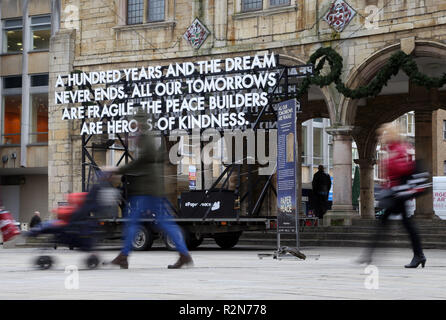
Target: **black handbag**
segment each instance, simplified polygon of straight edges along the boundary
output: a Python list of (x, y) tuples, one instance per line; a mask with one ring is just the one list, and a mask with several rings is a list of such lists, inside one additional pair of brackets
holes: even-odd
[(426, 171), (422, 172), (416, 172), (408, 176), (403, 179), (401, 184), (392, 188), (395, 197), (400, 200), (409, 200), (420, 196), (427, 192), (432, 186), (432, 182), (430, 182), (430, 176), (429, 172)]
[(389, 209), (393, 208), (396, 203), (395, 193), (396, 192), (391, 189), (382, 188), (378, 188), (375, 192), (375, 198), (378, 202), (378, 208), (385, 209)]
[(399, 185), (387, 189), (383, 188), (376, 191), (376, 198), (378, 201), (378, 207), (384, 209), (392, 209), (397, 203), (419, 197), (427, 192), (432, 187), (431, 176), (427, 169), (426, 171), (421, 161), (417, 161), (415, 167), (414, 172), (411, 174), (401, 178)]
[(421, 160), (417, 160), (415, 164), (415, 168), (413, 173), (409, 175), (402, 178), (400, 185), (394, 187), (396, 197), (402, 200), (407, 200), (415, 198), (420, 196), (426, 193), (432, 186), (432, 181), (430, 173), (426, 170), (424, 165)]

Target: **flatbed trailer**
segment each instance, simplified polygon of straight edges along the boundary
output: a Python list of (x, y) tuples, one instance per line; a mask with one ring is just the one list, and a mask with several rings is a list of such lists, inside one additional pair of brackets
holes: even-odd
[[(181, 229), (187, 245), (189, 249), (193, 250), (200, 246), (204, 238), (213, 238), (218, 246), (224, 249), (228, 249), (234, 247), (237, 243), (243, 231), (264, 231), (275, 228), (277, 219), (274, 217), (242, 217), (238, 218), (209, 218), (205, 219), (195, 218), (172, 218), (171, 220), (178, 224)], [(139, 225), (133, 241), (133, 249), (139, 251), (150, 250), (155, 239), (162, 239), (169, 250), (174, 250), (175, 246), (172, 240), (159, 229), (154, 218), (142, 218)], [(113, 218), (111, 219), (100, 219), (99, 222), (105, 234), (105, 238), (110, 239), (121, 239), (123, 236), (123, 228), (128, 218)]]
[[(212, 237), (221, 248), (230, 248), (236, 245), (243, 231), (259, 231), (277, 228), (277, 217), (265, 217), (261, 209), (268, 192), (273, 192), (277, 198), (277, 192), (273, 182), (274, 171), (264, 176), (254, 174), (260, 165), (256, 159), (256, 164), (248, 163), (248, 155), (239, 158), (233, 158), (209, 189), (200, 191), (205, 192), (204, 196), (196, 201), (199, 207), (203, 202), (213, 202), (211, 193), (218, 193), (216, 202), (220, 201), (221, 205), (233, 205), (233, 210), (229, 208), (222, 218), (215, 216), (211, 207), (201, 216), (196, 217), (194, 213), (188, 212), (187, 208), (179, 206), (179, 211), (175, 210), (176, 216), (173, 220), (181, 227), (188, 246), (192, 249), (198, 247), (205, 238)], [(260, 128), (261, 123), (266, 124), (265, 129), (270, 129), (269, 123), (277, 120), (277, 104), (283, 101), (295, 98), (298, 82), (313, 74), (315, 65), (290, 65), (282, 63), (279, 55), (275, 55), (277, 66), (269, 68), (259, 68), (247, 71), (222, 71), (213, 75), (224, 76), (230, 74), (235, 74), (275, 72), (277, 83), (272, 86), (266, 85), (263, 90), (267, 93), (268, 103), (256, 109), (249, 108), (245, 106), (239, 111), (245, 112), (250, 123), (249, 129), (256, 131)], [(99, 142), (93, 139), (94, 134), (82, 134), (82, 162), (81, 175), (83, 192), (88, 191), (91, 184), (100, 169), (95, 160), (95, 152), (111, 150), (120, 152), (121, 156), (115, 165), (120, 166), (122, 162), (126, 164), (134, 159), (129, 147), (129, 133), (116, 133)], [(155, 220), (150, 217), (142, 219), (133, 243), (135, 250), (149, 250), (155, 238), (164, 238), (167, 248), (174, 248), (171, 240), (156, 228)], [(122, 218), (100, 219), (106, 237), (115, 239), (122, 238), (122, 229), (126, 219)], [(131, 93), (135, 85), (153, 85), (149, 80), (129, 81), (124, 78), (110, 86), (123, 85), (126, 93)], [(230, 201), (218, 198), (229, 190), (229, 180), (230, 176), (238, 176), (234, 191), (234, 199)], [(140, 98), (127, 98), (123, 99), (115, 98), (112, 103), (123, 103), (131, 101), (134, 107), (141, 107)], [(170, 77), (167, 81), (182, 79), (182, 81), (202, 78), (198, 71), (188, 76)], [(175, 113), (167, 112), (166, 105), (163, 97), (157, 97), (163, 99), (162, 110), (164, 116), (178, 117)], [(103, 116), (100, 120), (120, 120), (122, 116)], [(94, 93), (91, 85), (85, 85), (78, 88)], [(162, 130), (160, 136), (166, 139), (171, 133), (167, 130)], [(187, 99), (187, 94), (175, 94), (176, 99)], [(201, 187), (206, 186), (205, 175), (201, 174)], [(198, 170), (204, 171), (204, 163), (201, 158)], [(205, 147), (205, 143), (200, 138), (200, 153)], [(96, 100), (97, 107), (102, 111), (104, 105)], [(223, 136), (227, 133), (223, 128), (216, 128)], [(207, 93), (203, 92), (196, 95), (206, 98)], [(220, 92), (235, 93), (230, 88)], [(194, 133), (192, 129), (187, 129), (188, 136)], [(247, 175), (247, 179), (241, 179), (242, 174)], [(82, 126), (86, 123), (86, 119), (82, 118)], [(246, 168), (246, 172), (242, 173), (242, 165)], [(83, 103), (84, 108), (88, 108), (88, 103)], [(167, 70), (167, 66), (163, 66), (161, 70)], [(246, 188), (242, 188), (242, 183), (246, 183)], [(243, 132), (246, 128), (237, 128)], [(254, 191), (257, 186), (260, 192)], [(205, 131), (202, 127), (200, 134)], [(128, 115), (123, 117), (128, 120)], [(247, 205), (242, 208), (242, 203)]]

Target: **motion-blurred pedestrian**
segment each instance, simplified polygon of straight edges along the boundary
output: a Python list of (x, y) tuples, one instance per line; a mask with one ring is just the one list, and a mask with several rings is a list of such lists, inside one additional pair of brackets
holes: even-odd
[(128, 256), (132, 249), (132, 243), (141, 217), (144, 213), (148, 212), (154, 216), (157, 223), (164, 233), (172, 239), (179, 254), (179, 259), (175, 264), (167, 266), (170, 269), (175, 269), (194, 264), (189, 253), (179, 226), (173, 221), (166, 206), (164, 186), (164, 163), (167, 158), (167, 151), (165, 142), (162, 136), (157, 138), (155, 131), (147, 131), (146, 118), (140, 114), (137, 115), (139, 131), (137, 147), (138, 157), (128, 164), (113, 170), (114, 173), (127, 176), (127, 186), (128, 202), (125, 210), (129, 216), (124, 231), (125, 238), (123, 247), (120, 253), (111, 263), (119, 266), (124, 269), (128, 269)]
[[(415, 172), (415, 163), (409, 151), (412, 147), (400, 133), (399, 127), (394, 124), (384, 124), (378, 131), (380, 143), (387, 152), (387, 157), (383, 159), (381, 164), (384, 169), (386, 181), (383, 186), (384, 191), (392, 191), (391, 187), (401, 186), (406, 178)], [(403, 224), (409, 234), (414, 255), (410, 264), (404, 266), (407, 268), (416, 268), (421, 264), (424, 268), (426, 260), (423, 252), (420, 239), (413, 221), (409, 218), (406, 207), (406, 199), (401, 199), (391, 195), (388, 207), (380, 218), (380, 225), (377, 229), (370, 246), (357, 262), (370, 264), (372, 260), (372, 255), (377, 243), (381, 238), (390, 215), (395, 214), (401, 215)]]

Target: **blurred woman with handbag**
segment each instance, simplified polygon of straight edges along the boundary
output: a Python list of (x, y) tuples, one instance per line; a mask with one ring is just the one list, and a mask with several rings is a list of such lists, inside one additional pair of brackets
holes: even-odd
[[(413, 147), (410, 143), (406, 141), (405, 137), (400, 134), (400, 130), (396, 124), (389, 123), (379, 127), (378, 132), (379, 140), (382, 146), (387, 152), (387, 157), (383, 160), (381, 164), (384, 169), (386, 181), (383, 186), (384, 192), (393, 190), (405, 183), (404, 179), (414, 173), (415, 169), (415, 163), (409, 151)], [(380, 218), (380, 225), (377, 229), (370, 246), (362, 257), (358, 261), (361, 263), (371, 264), (373, 251), (378, 242), (381, 238), (390, 215), (399, 213), (402, 217), (402, 221), (405, 228), (409, 235), (414, 255), (410, 264), (404, 266), (407, 268), (416, 268), (421, 264), (424, 269), (426, 261), (421, 245), (421, 241), (413, 221), (409, 218), (406, 207), (407, 198), (402, 198), (395, 195), (386, 201), (386, 207), (384, 213)]]

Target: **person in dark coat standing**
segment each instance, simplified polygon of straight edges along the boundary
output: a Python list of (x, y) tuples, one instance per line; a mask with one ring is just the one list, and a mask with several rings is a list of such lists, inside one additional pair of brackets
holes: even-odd
[(331, 180), (330, 175), (324, 172), (324, 166), (319, 164), (318, 171), (314, 174), (312, 183), (313, 199), (313, 206), (315, 214), (319, 218), (323, 218), (323, 216), (326, 212), (328, 208), (328, 199), (329, 193), (331, 186)]
[(35, 211), (33, 216), (30, 222), (30, 228), (32, 228), (38, 226), (40, 224), (41, 224), (40, 212), (39, 211)]

